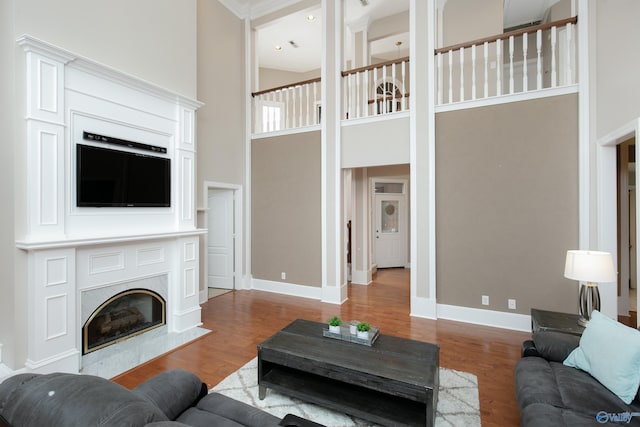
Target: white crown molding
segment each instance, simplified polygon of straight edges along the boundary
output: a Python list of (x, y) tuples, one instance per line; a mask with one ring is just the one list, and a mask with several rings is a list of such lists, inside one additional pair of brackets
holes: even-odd
[(202, 107), (204, 103), (184, 96), (144, 80), (68, 51), (62, 48), (53, 45), (26, 34), (21, 36), (17, 39), (17, 43), (27, 52), (31, 52), (51, 58), (73, 67), (89, 73), (126, 86), (133, 89), (164, 99), (169, 100), (183, 106), (195, 109)]

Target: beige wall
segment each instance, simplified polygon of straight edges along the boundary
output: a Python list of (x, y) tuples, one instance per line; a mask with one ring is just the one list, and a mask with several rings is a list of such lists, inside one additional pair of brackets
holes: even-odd
[(441, 47), (445, 47), (486, 37), (503, 33), (503, 25), (502, 0), (486, 0), (482, 1), (454, 0), (448, 0), (445, 5), (443, 11), (443, 43)]
[(315, 131), (284, 136), (252, 140), (252, 190), (251, 211), (252, 253), (252, 278), (273, 281), (281, 281), (281, 272), (287, 273), (284, 282), (317, 287), (321, 287), (321, 206), (320, 131)]
[(16, 36), (26, 33), (48, 42), (189, 97), (196, 97), (196, 0), (112, 0), (108, 1), (90, 0), (15, 0), (15, 30)]
[(198, 206), (202, 206), (202, 185), (204, 180), (237, 184), (244, 184), (245, 168), (244, 162), (245, 148), (244, 84), (244, 23), (217, 1), (198, 0), (198, 99), (206, 104), (198, 111), (197, 136), (198, 151), (197, 190)]
[[(556, 97), (438, 114), (436, 118), (436, 201), (437, 291), (438, 303), (508, 312), (507, 299), (516, 298), (518, 313), (528, 314), (531, 307), (574, 313), (577, 308), (577, 284), (564, 278), (563, 273), (566, 250), (578, 246), (577, 94)], [(490, 306), (481, 306), (481, 295), (490, 296)]]
[[(273, 69), (269, 68), (260, 68), (259, 73), (259, 90), (264, 90), (282, 86), (289, 84), (308, 80), (321, 77), (321, 69), (318, 69), (303, 73), (299, 73)], [(318, 90), (319, 92), (319, 85)]]
[(546, 18), (545, 22), (551, 22), (571, 17), (571, 0), (560, 0), (549, 9)]
[[(203, 198), (205, 181), (245, 186), (245, 126), (244, 99), (242, 95), (245, 91), (244, 78), (245, 65), (244, 56), (244, 23), (217, 1), (197, 0), (197, 9), (198, 99), (206, 104), (197, 111), (197, 144), (198, 158), (196, 175), (197, 189), (196, 199), (198, 208), (205, 205)], [(206, 287), (205, 268), (206, 256), (200, 256), (200, 290)], [(237, 266), (237, 277), (241, 278), (245, 276), (244, 266)], [(198, 225), (202, 227), (204, 223), (204, 212), (199, 212)], [(201, 239), (201, 253), (205, 254), (204, 239)], [(244, 224), (237, 224), (238, 228)]]
[(595, 77), (596, 81), (595, 100), (597, 119), (596, 125), (597, 131), (597, 137), (601, 137), (640, 116), (640, 80), (637, 75), (640, 68), (640, 56), (638, 52), (637, 42), (640, 38), (640, 27), (637, 22), (640, 15), (640, 2), (636, 0), (599, 0), (595, 2), (596, 28), (596, 73)]
[(409, 10), (384, 18), (379, 19), (371, 23), (368, 29), (368, 40), (369, 42), (390, 36), (403, 33), (409, 32)]

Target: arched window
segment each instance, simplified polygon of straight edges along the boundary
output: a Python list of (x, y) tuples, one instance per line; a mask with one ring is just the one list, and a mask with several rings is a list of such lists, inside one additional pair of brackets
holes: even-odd
[(399, 85), (389, 80), (383, 80), (376, 85), (375, 93), (377, 114), (382, 114), (399, 111), (402, 111), (402, 100), (403, 96), (402, 92), (399, 88)]

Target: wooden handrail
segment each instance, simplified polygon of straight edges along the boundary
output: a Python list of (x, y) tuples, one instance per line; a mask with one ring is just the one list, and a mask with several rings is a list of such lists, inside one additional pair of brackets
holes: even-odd
[(381, 68), (385, 66), (397, 64), (404, 62), (409, 62), (410, 58), (409, 55), (405, 57), (380, 63), (362, 67), (354, 69), (341, 72), (342, 77), (344, 77), (351, 74), (355, 74), (369, 70), (372, 70), (377, 68)]
[(320, 77), (316, 78), (293, 83), (285, 85), (256, 92), (251, 93), (252, 97), (258, 96), (263, 94), (280, 90), (298, 86), (301, 86), (321, 81)]
[(456, 51), (464, 48), (468, 48), (474, 45), (478, 46), (483, 44), (486, 42), (493, 42), (499, 39), (502, 40), (510, 38), (512, 36), (516, 37), (526, 33), (536, 32), (539, 30), (546, 30), (551, 28), (564, 26), (569, 23), (576, 24), (577, 22), (577, 16), (548, 23), (524, 28), (493, 36), (479, 39), (469, 42), (462, 43), (442, 48), (436, 49), (434, 53), (437, 55), (439, 53), (445, 53), (449, 51)]

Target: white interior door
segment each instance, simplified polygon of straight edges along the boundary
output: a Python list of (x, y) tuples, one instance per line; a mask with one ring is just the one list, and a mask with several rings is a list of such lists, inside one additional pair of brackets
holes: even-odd
[(215, 189), (210, 189), (208, 193), (208, 212), (207, 222), (208, 232), (207, 255), (208, 269), (207, 286), (217, 288), (234, 289), (234, 195), (233, 190)]
[(374, 208), (376, 214), (375, 225), (375, 262), (378, 268), (403, 267), (407, 264), (408, 258), (408, 222), (406, 194), (376, 194)]

